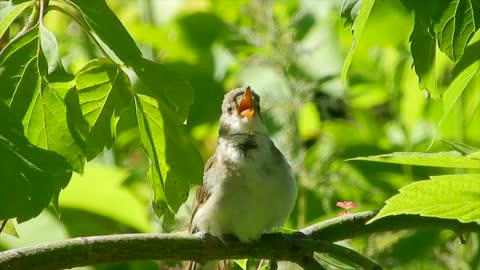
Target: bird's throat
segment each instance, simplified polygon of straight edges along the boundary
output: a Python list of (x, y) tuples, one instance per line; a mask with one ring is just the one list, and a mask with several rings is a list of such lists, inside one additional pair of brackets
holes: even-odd
[(244, 158), (249, 156), (249, 153), (258, 148), (258, 134), (235, 134), (227, 136), (221, 138), (221, 143), (223, 143), (226, 151), (231, 151), (238, 152), (239, 156), (244, 157)]

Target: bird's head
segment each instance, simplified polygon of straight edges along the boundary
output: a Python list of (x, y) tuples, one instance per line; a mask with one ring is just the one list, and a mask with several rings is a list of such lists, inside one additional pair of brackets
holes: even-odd
[(260, 110), (260, 97), (249, 87), (244, 88), (237, 88), (232, 90), (225, 95), (222, 106), (222, 112), (220, 120), (220, 135), (244, 135), (267, 134), (267, 130), (262, 121)]

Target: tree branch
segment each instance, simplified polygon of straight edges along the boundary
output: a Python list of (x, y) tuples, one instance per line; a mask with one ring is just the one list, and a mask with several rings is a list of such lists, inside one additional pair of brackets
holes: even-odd
[(297, 262), (303, 269), (316, 270), (326, 270), (325, 268), (312, 257), (303, 257), (302, 259)]
[(225, 245), (215, 237), (206, 235), (154, 234), (131, 234), (85, 237), (76, 238), (5, 251), (0, 253), (0, 269), (59, 269), (113, 262), (143, 260), (192, 260), (203, 262), (210, 260), (227, 259), (254, 258), (281, 261), (291, 261), (310, 269), (321, 269), (319, 265), (315, 265), (312, 260), (304, 258), (313, 258), (313, 252), (329, 253), (351, 260), (365, 269), (378, 269), (380, 266), (352, 250), (330, 243), (369, 233), (426, 227), (441, 229), (449, 229), (459, 232), (480, 231), (480, 225), (476, 223), (463, 223), (453, 220), (402, 215), (384, 218), (365, 226), (365, 222), (374, 216), (376, 212), (364, 212), (356, 214), (344, 216), (318, 223), (292, 234), (286, 234), (276, 233), (263, 235), (259, 241), (245, 244), (233, 241)]
[(469, 232), (480, 232), (480, 226), (477, 222), (464, 223), (454, 220), (429, 217), (423, 217), (416, 215), (405, 215), (389, 216), (378, 220), (365, 226), (365, 223), (376, 215), (378, 211), (366, 211), (355, 214), (346, 215), (314, 224), (299, 231), (314, 239), (321, 239), (325, 241), (334, 242), (342, 240), (354, 238), (355, 236), (391, 231), (396, 231), (406, 229), (417, 229), (421, 228), (442, 229), (452, 230), (458, 233)]

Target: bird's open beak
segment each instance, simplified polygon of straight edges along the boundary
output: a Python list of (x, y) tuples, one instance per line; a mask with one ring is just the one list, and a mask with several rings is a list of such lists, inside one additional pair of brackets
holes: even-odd
[(255, 108), (254, 104), (251, 90), (249, 86), (248, 86), (237, 109), (237, 114), (242, 117), (246, 117), (250, 119), (252, 119), (255, 115)]

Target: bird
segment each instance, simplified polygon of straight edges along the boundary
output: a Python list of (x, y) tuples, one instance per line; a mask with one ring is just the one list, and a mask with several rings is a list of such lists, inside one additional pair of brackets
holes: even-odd
[(189, 230), (190, 233), (204, 232), (216, 236), (225, 244), (225, 236), (233, 235), (241, 242), (247, 243), (258, 240), (263, 233), (282, 227), (294, 207), (297, 196), (297, 184), (291, 166), (285, 157), (271, 139), (262, 117), (260, 109), (260, 97), (249, 86), (234, 89), (225, 94), (221, 108), (218, 137), (215, 153), (205, 164), (203, 182), (196, 192)]

